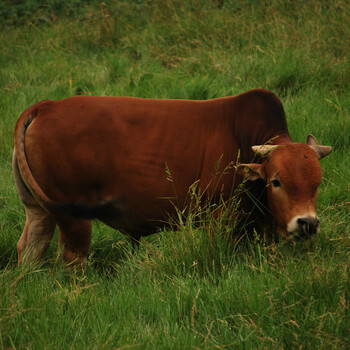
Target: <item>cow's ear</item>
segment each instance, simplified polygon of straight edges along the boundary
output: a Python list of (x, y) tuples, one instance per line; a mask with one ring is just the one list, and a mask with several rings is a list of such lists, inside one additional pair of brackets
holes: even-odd
[(252, 181), (254, 181), (258, 179), (262, 179), (266, 182), (266, 179), (263, 173), (261, 164), (253, 163), (249, 163), (251, 164), (241, 164), (237, 166), (237, 173), (247, 178)]

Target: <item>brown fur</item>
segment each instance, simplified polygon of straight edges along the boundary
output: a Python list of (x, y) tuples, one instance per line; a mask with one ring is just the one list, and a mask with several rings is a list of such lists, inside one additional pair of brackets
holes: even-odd
[[(16, 126), (15, 135), (14, 172), (18, 191), (26, 209), (27, 223), (18, 245), (19, 263), (23, 260), (25, 250), (28, 261), (42, 256), (52, 237), (55, 224), (60, 227), (60, 240), (64, 247), (64, 256), (67, 262), (77, 259), (79, 263), (85, 260), (90, 246), (91, 234), (91, 218), (97, 218), (137, 240), (142, 236), (154, 232), (163, 225), (166, 215), (174, 213), (174, 207), (167, 198), (176, 196), (180, 206), (185, 206), (189, 186), (199, 179), (201, 188), (209, 188), (209, 192), (218, 192), (224, 185), (224, 196), (229, 197), (233, 188), (237, 187), (243, 178), (232, 169), (220, 179), (220, 186), (214, 185), (213, 176), (215, 165), (221, 157), (221, 171), (230, 163), (237, 161), (239, 150), (242, 163), (251, 162), (255, 155), (251, 147), (263, 144), (272, 139), (274, 144), (289, 144), (284, 148), (274, 151), (269, 161), (257, 165), (260, 173), (256, 178), (265, 177), (268, 183), (272, 171), (281, 175), (287, 187), (294, 182), (289, 179), (297, 172), (297, 188), (286, 189), (285, 195), (289, 204), (276, 214), (277, 223), (284, 228), (295, 207), (306, 201), (311, 207), (316, 205), (317, 190), (321, 176), (317, 153), (305, 144), (293, 144), (288, 131), (282, 104), (274, 94), (265, 90), (253, 90), (241, 95), (205, 101), (173, 100), (155, 100), (125, 97), (107, 97), (77, 96), (58, 101), (43, 101), (31, 107), (22, 114)], [(280, 159), (287, 160), (286, 164), (294, 164), (291, 169), (279, 169)], [(170, 170), (174, 182), (167, 181), (166, 164)], [(307, 154), (308, 160), (298, 157), (301, 150)], [(282, 207), (269, 197), (272, 207)], [(299, 199), (294, 198), (295, 191), (299, 191)]]

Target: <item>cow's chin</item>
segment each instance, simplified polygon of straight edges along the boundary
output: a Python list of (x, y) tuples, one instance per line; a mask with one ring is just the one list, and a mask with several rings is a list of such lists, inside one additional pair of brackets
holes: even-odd
[(296, 240), (292, 237), (294, 237), (294, 234), (290, 232), (289, 233), (286, 229), (279, 225), (277, 225), (276, 230), (277, 234), (285, 240), (287, 241), (291, 241)]

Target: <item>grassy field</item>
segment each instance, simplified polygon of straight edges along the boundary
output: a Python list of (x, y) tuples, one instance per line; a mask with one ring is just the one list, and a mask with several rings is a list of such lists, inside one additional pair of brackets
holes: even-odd
[[(176, 1), (61, 1), (47, 0), (5, 1), (0, 2), (0, 303), (0, 349), (338, 349), (350, 349), (350, 58), (350, 7), (348, 1), (254, 1), (202, 0)], [(320, 143), (334, 147), (333, 153), (321, 161), (325, 174), (320, 190), (318, 213), (322, 221), (321, 232), (313, 242), (292, 244), (284, 242), (267, 244), (256, 238), (233, 246), (219, 237), (209, 240), (212, 226), (204, 225), (194, 228), (189, 225), (176, 232), (163, 232), (143, 240), (135, 251), (123, 235), (98, 222), (94, 223), (92, 247), (86, 271), (67, 271), (58, 259), (56, 237), (42, 266), (17, 267), (16, 244), (24, 227), (25, 213), (15, 189), (11, 167), (14, 126), (19, 115), (29, 106), (43, 99), (59, 99), (77, 94), (122, 95), (156, 98), (176, 98), (205, 99), (238, 94), (253, 88), (264, 88), (274, 91), (281, 99), (285, 108), (290, 132), (296, 142), (305, 142), (308, 133), (312, 133)]]

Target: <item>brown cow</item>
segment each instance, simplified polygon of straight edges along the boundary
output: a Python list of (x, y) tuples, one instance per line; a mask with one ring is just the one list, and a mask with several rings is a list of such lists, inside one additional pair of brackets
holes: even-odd
[[(316, 140), (310, 135), (306, 144), (294, 143), (288, 132), (284, 110), (280, 101), (274, 94), (265, 90), (253, 90), (240, 95), (204, 101), (174, 100), (158, 100), (124, 97), (107, 97), (77, 96), (58, 101), (43, 101), (27, 109), (18, 120), (15, 131), (15, 147), (13, 161), (14, 174), (18, 191), (26, 210), (26, 225), (17, 246), (19, 263), (40, 258), (49, 246), (57, 223), (60, 230), (60, 241), (64, 247), (63, 255), (67, 262), (85, 262), (90, 246), (91, 236), (91, 219), (96, 218), (138, 240), (163, 226), (165, 215), (174, 213), (174, 206), (166, 198), (173, 197), (175, 188), (178, 203), (185, 205), (189, 187), (196, 181), (215, 196), (219, 191), (227, 199), (245, 176), (253, 181), (251, 191), (259, 196), (269, 209), (265, 216), (270, 222), (275, 218), (278, 234), (290, 239), (296, 236), (308, 236), (317, 232), (319, 227), (319, 220), (316, 215), (316, 200), (322, 175), (319, 159), (331, 152), (331, 147), (318, 145)], [(221, 170), (230, 163), (236, 163), (239, 151), (242, 164), (226, 172), (220, 179), (220, 184), (212, 185), (214, 168), (221, 157)], [(174, 183), (167, 181), (165, 169), (166, 164), (170, 169)], [(257, 153), (263, 156), (259, 158), (262, 163), (250, 163)]]

